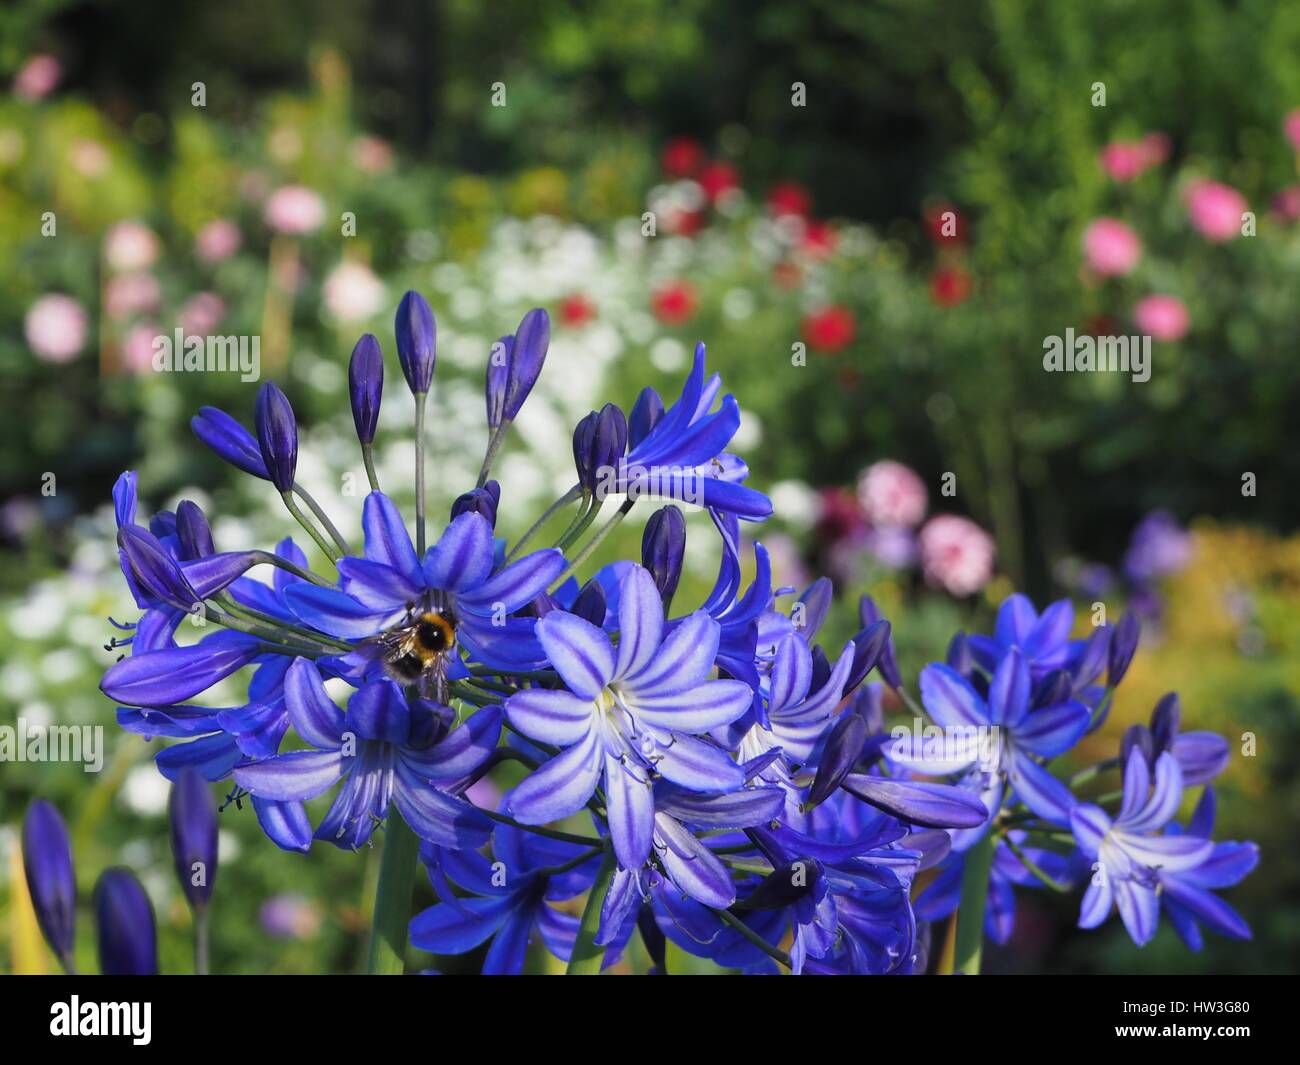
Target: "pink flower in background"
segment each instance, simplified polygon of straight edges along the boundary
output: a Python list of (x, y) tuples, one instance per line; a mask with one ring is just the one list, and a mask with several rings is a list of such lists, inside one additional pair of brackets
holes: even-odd
[(1171, 142), (1168, 135), (1159, 131), (1154, 131), (1145, 135), (1139, 143), (1148, 160), (1150, 166), (1162, 165), (1168, 159), (1171, 152)]
[(125, 221), (112, 226), (105, 235), (105, 258), (111, 270), (122, 273), (146, 269), (154, 263), (158, 257), (160, 248), (158, 238), (148, 226), (136, 221)]
[(939, 515), (928, 521), (919, 534), (919, 543), (922, 565), (927, 580), (944, 588), (949, 594), (960, 597), (968, 596), (982, 589), (992, 577), (995, 549), (993, 539), (970, 519), (954, 515)]
[(387, 142), (376, 136), (367, 134), (357, 137), (351, 144), (351, 154), (354, 165), (364, 173), (373, 174), (383, 173), (391, 169), (394, 159), (393, 149)]
[(13, 84), (13, 92), (21, 98), (34, 101), (43, 98), (55, 89), (61, 79), (63, 71), (61, 64), (53, 56), (42, 54), (33, 57), (24, 64), (15, 77)]
[(1141, 255), (1141, 243), (1135, 232), (1127, 225), (1114, 218), (1104, 217), (1093, 221), (1085, 230), (1083, 236), (1084, 255), (1088, 267), (1096, 274), (1103, 277), (1119, 276), (1129, 273), (1136, 265)]
[(40, 298), (28, 309), (24, 322), (24, 330), (27, 343), (38, 358), (50, 363), (65, 363), (76, 357), (85, 345), (88, 327), (87, 313), (80, 303), (71, 297), (60, 294), (50, 294)]
[(161, 290), (158, 280), (151, 274), (142, 271), (116, 275), (106, 285), (104, 301), (106, 314), (112, 319), (120, 321), (140, 312), (156, 310), (161, 300)]
[(309, 939), (315, 936), (321, 924), (321, 915), (318, 907), (307, 898), (293, 893), (269, 897), (262, 905), (259, 911), (259, 923), (263, 931), (272, 938), (286, 940), (298, 940)]
[(1241, 216), (1247, 209), (1247, 204), (1243, 196), (1231, 186), (1208, 180), (1199, 180), (1191, 183), (1185, 192), (1185, 200), (1193, 226), (1206, 238), (1216, 243), (1230, 240), (1239, 235), (1242, 222)]
[(1274, 210), (1283, 220), (1294, 221), (1300, 218), (1300, 185), (1292, 185), (1284, 188), (1277, 193), (1273, 199), (1272, 204)]
[(156, 323), (143, 323), (130, 328), (122, 342), (123, 361), (130, 371), (138, 373), (151, 370), (153, 365), (154, 351), (154, 340), (160, 334)]
[(385, 303), (385, 286), (369, 267), (361, 263), (343, 261), (329, 275), (323, 284), (323, 300), (331, 317), (342, 324), (364, 321), (374, 316)]
[(884, 460), (870, 465), (860, 476), (857, 488), (858, 502), (873, 525), (914, 527), (920, 523), (925, 514), (928, 498), (924, 483), (912, 469), (896, 461)]
[(203, 262), (214, 264), (225, 260), (237, 252), (242, 242), (242, 235), (237, 225), (226, 219), (216, 219), (202, 226), (195, 238), (195, 248), (198, 258)]
[(1286, 137), (1296, 151), (1300, 153), (1300, 107), (1288, 113), (1284, 121), (1284, 130)]
[(1144, 298), (1134, 307), (1134, 320), (1141, 332), (1161, 341), (1177, 341), (1186, 334), (1189, 324), (1189, 316), (1186, 306), (1178, 299), (1172, 296), (1155, 294)]
[(72, 167), (83, 176), (92, 179), (98, 178), (106, 174), (112, 161), (107, 150), (100, 142), (90, 139), (79, 139), (72, 145), (69, 156)]
[(1118, 182), (1129, 182), (1140, 176), (1149, 166), (1149, 158), (1140, 142), (1132, 141), (1115, 141), (1103, 147), (1098, 158), (1103, 169), (1110, 178)]
[(183, 306), (179, 315), (179, 322), (186, 335), (206, 335), (216, 328), (225, 316), (226, 308), (224, 301), (214, 293), (205, 291), (195, 294)]
[(325, 212), (324, 202), (317, 192), (302, 186), (284, 186), (272, 193), (265, 204), (264, 217), (267, 224), (280, 232), (293, 235), (302, 235), (319, 229), (324, 222)]

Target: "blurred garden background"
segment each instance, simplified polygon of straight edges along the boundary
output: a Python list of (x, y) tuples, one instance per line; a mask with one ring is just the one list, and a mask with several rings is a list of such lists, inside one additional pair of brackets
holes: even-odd
[[(1144, 643), (1112, 717), (1083, 754), (1106, 757), (1167, 690), (1181, 692), (1184, 723), (1258, 741), (1220, 780), (1220, 838), (1259, 841), (1260, 870), (1227, 896), (1251, 921), (1255, 940), (1186, 952), (1169, 927), (1138, 951), (1115, 920), (1092, 934), (1075, 930), (1077, 899), (1032, 892), (1014, 938), (988, 965), (1005, 972), (1293, 972), (1300, 957), (1300, 528), (1300, 370), (1300, 7), (1257, 0), (1113, 0), (1044, 4), (1018, 0), (705, 0), (225, 2), (18, 0), (0, 16), (0, 725), (103, 724), (107, 758), (98, 775), (74, 765), (0, 763), (0, 972), (53, 969), (26, 902), (16, 836), (28, 800), (48, 797), (69, 820), (83, 897), (106, 865), (127, 864), (143, 878), (160, 916), (163, 971), (190, 972), (188, 911), (173, 879), (164, 818), (169, 787), (97, 689), (115, 617), (135, 612), (117, 569), (110, 487), (122, 469), (137, 469), (147, 511), (190, 497), (209, 510), (220, 550), (269, 545), (293, 530), (266, 485), (235, 473), (192, 438), (188, 419), (207, 403), (250, 423), (256, 385), (231, 373), (155, 373), (151, 340), (172, 333), (260, 336), (261, 374), (286, 388), (304, 427), (299, 477), (351, 535), (358, 528), (365, 481), (347, 404), (346, 359), (361, 332), (379, 336), (396, 381), (391, 315), (408, 287), (426, 294), (438, 315), (438, 366), (431, 402), (433, 512), (473, 485), (484, 445), (482, 378), (492, 343), (537, 304), (553, 319), (551, 356), (497, 471), (505, 492), (499, 528), (513, 538), (572, 481), (570, 436), (576, 420), (609, 400), (627, 409), (646, 383), (675, 396), (697, 339), (746, 414), (737, 445), (777, 514), (758, 532), (789, 586), (829, 573), (840, 595), (830, 642), (854, 631), (858, 596), (871, 593), (892, 622), (905, 678), (940, 656), (951, 630), (988, 631), (996, 602), (1017, 588), (1044, 602), (1071, 596), (1082, 633), (1094, 603), (1142, 614)], [(213, 921), (215, 972), (356, 971), (363, 965), (374, 854), (281, 853), (234, 807), (224, 812)], [(1065, 333), (1153, 337), (1151, 377), (1043, 372), (1043, 341)], [(380, 479), (409, 507), (411, 399), (389, 388), (377, 448)], [(692, 514), (684, 605), (708, 592), (718, 561), (708, 519)], [(641, 529), (634, 517), (620, 533), (633, 554)], [(78, 948), (94, 970), (88, 914)], [(421, 963), (475, 971), (473, 957)]]

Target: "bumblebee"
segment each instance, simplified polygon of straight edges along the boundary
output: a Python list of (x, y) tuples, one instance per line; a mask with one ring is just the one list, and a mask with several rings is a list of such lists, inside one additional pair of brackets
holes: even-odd
[(446, 700), (446, 666), (456, 647), (456, 626), (454, 618), (444, 613), (426, 611), (410, 614), (403, 624), (367, 640), (377, 648), (386, 673), (400, 683), (419, 686), (424, 694), (434, 694), (441, 702)]

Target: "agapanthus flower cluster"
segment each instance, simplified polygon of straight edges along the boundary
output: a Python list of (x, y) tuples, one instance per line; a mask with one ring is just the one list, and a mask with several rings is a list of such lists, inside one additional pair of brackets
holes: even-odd
[[(1204, 812), (1182, 833), (1171, 827), (1183, 787), (1207, 782), (1227, 760), (1223, 741), (1178, 731), (1176, 708), (1125, 740), (1124, 795), (1118, 809), (1079, 790), (1087, 774), (1064, 780), (1049, 766), (1104, 718), (1138, 640), (1131, 621), (1075, 641), (1067, 603), (1038, 613), (1020, 596), (1005, 603), (992, 636), (956, 639), (948, 660), (922, 670), (919, 696), (945, 742), (885, 730), (884, 694), (916, 706), (899, 670), (888, 623), (867, 599), (853, 639), (826, 646), (818, 638), (833, 601), (827, 579), (800, 590), (775, 586), (762, 542), (740, 534), (773, 510), (729, 447), (741, 421), (737, 403), (706, 370), (703, 344), (675, 402), (646, 387), (626, 412), (611, 402), (580, 421), (573, 434), (574, 484), (513, 543), (495, 531), (511, 490), (491, 478), (492, 465), (544, 364), (551, 326), (540, 308), (485, 353), (488, 444), (477, 484), (466, 484), (444, 520), (425, 513), (424, 400), (434, 385), (437, 322), (424, 298), (408, 292), (396, 316), (399, 367), (416, 401), (414, 529), (377, 480), (371, 455), (385, 380), (383, 345), (369, 334), (355, 346), (349, 376), (353, 414), (371, 489), (360, 510), (363, 541), (354, 547), (297, 480), (297, 423), (289, 398), (270, 382), (258, 392), (252, 431), (226, 412), (202, 408), (194, 432), (223, 459), (272, 486), (329, 566), (322, 575), (290, 537), (270, 551), (222, 551), (201, 509), (189, 501), (140, 522), (134, 474), (124, 474), (114, 489), (123, 575), (141, 613), (101, 685), (128, 731), (172, 741), (155, 755), (160, 772), (191, 790), (198, 779), (225, 783), (232, 807), (250, 805), (270, 840), (289, 851), (324, 843), (351, 850), (384, 840), (375, 936), (399, 919), (414, 946), (444, 956), (487, 946), (484, 972), (520, 972), (532, 942), (585, 973), (617, 961), (634, 935), (661, 972), (667, 944), (743, 972), (903, 974), (927, 970), (933, 922), (950, 913), (972, 868), (996, 939), (1009, 934), (1015, 887), (1094, 869), (1081, 923), (1099, 924), (1114, 902), (1137, 940), (1149, 938), (1160, 907), (1187, 938), (1201, 927), (1242, 935), (1243, 923), (1212, 893), (1254, 862), (1250, 844), (1211, 844)], [(716, 581), (704, 600), (684, 602), (678, 586), (691, 538), (721, 555)], [(591, 563), (611, 532), (638, 503), (648, 514), (640, 557)], [(440, 901), (410, 919), (410, 879), (419, 861)], [(246, 675), (245, 701), (215, 708), (201, 701), (213, 685)], [(487, 774), (508, 790), (489, 805), (471, 799)], [(704, 510), (712, 521), (690, 531), (679, 503)], [(983, 848), (996, 848), (995, 860), (970, 861)], [(249, 575), (269, 566), (270, 584)]]

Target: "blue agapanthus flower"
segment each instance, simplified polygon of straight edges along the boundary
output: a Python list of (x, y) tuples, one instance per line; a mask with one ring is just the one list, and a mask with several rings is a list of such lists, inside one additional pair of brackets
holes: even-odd
[[(707, 963), (748, 973), (908, 974), (943, 965), (929, 958), (929, 923), (972, 904), (991, 938), (1005, 942), (1014, 927), (1017, 891), (1045, 884), (1064, 892), (1090, 871), (1081, 924), (1095, 926), (1116, 906), (1136, 942), (1149, 940), (1161, 909), (1193, 948), (1205, 928), (1241, 939), (1247, 924), (1216, 892), (1237, 883), (1256, 863), (1254, 844), (1211, 842), (1212, 796), (1208, 790), (1186, 830), (1173, 823), (1184, 784), (1209, 782), (1227, 765), (1228, 744), (1212, 734), (1182, 731), (1176, 696), (1124, 736), (1120, 757), (1073, 771), (1062, 768), (1083, 735), (1103, 722), (1138, 648), (1135, 617), (1075, 640), (1068, 601), (1039, 612), (1021, 595), (1002, 604), (992, 636), (953, 637), (946, 660), (920, 671), (920, 707), (906, 688), (890, 624), (868, 597), (844, 629), (831, 581), (816, 578), (803, 591), (775, 586), (766, 550), (741, 539), (741, 521), (761, 522), (773, 509), (730, 448), (740, 423), (739, 406), (705, 370), (703, 344), (673, 405), (644, 388), (627, 415), (612, 402), (582, 419), (572, 434), (578, 481), (511, 543), (496, 532), (515, 495), (491, 470), (544, 366), (551, 326), (537, 307), (485, 354), (486, 445), (477, 483), (445, 486), (451, 520), (441, 528), (426, 513), (426, 405), (436, 366), (437, 329), (432, 307), (411, 291), (397, 309), (394, 336), (403, 378), (415, 401), (413, 530), (374, 469), (386, 360), (378, 337), (361, 337), (348, 365), (350, 410), (370, 489), (352, 520), (365, 537), (360, 552), (298, 481), (299, 432), (291, 397), (270, 381), (258, 390), (252, 431), (219, 409), (202, 408), (192, 426), (212, 451), (274, 492), (309, 539), (310, 556), (287, 536), (271, 551), (222, 551), (193, 502), (139, 521), (136, 476), (124, 473), (113, 490), (122, 575), (139, 615), (109, 646), (124, 652), (101, 680), (125, 730), (165, 742), (155, 763), (180, 786), (177, 857), (215, 854), (207, 782), (230, 781), (226, 813), (247, 803), (278, 846), (306, 851), (316, 839), (349, 851), (377, 841), (384, 847), (369, 957), (376, 972), (403, 969), (406, 943), (442, 956), (485, 949), (484, 972), (521, 973), (535, 945), (582, 973), (648, 956), (656, 973), (669, 971), (668, 941)], [(24, 839), (24, 852), (52, 855), (37, 897), (43, 928), (65, 961), (70, 939), (66, 840), (49, 827), (50, 845)], [(702, 527), (721, 559), (711, 592), (685, 610), (689, 520), (681, 503), (701, 506), (713, 523)], [(649, 515), (638, 557), (595, 557), (642, 497), (671, 500)], [(882, 683), (918, 715), (910, 732), (886, 729)], [(417, 851), (439, 901), (411, 916)], [(1124, 786), (1118, 809), (1092, 783), (1122, 762)], [(105, 955), (108, 969), (148, 968), (123, 945)], [(211, 885), (186, 887), (197, 916), (207, 914)], [(142, 894), (123, 880), (120, 904), (140, 918)], [(622, 495), (616, 514), (597, 527), (608, 495)], [(933, 880), (917, 897), (917, 875), (933, 868)], [(543, 538), (576, 506), (549, 547)]]

